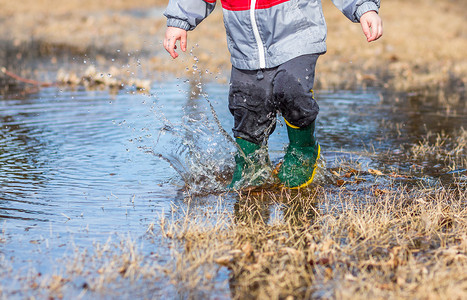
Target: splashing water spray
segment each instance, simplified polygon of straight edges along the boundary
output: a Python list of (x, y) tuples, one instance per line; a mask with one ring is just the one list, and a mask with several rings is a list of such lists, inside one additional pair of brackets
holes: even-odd
[[(208, 107), (210, 117), (205, 113), (197, 111), (196, 118), (187, 113), (182, 117), (182, 124), (173, 125), (161, 112), (156, 112), (157, 116), (162, 119), (164, 125), (159, 131), (159, 135), (155, 143), (157, 145), (162, 134), (168, 133), (175, 139), (171, 144), (177, 145), (172, 153), (162, 153), (150, 147), (140, 147), (145, 151), (167, 162), (182, 178), (188, 191), (192, 194), (204, 194), (221, 192), (225, 191), (233, 172), (233, 155), (236, 150), (248, 160), (250, 160), (243, 152), (229, 133), (223, 128), (218, 115), (207, 93), (203, 91), (201, 81), (202, 73), (197, 65), (198, 59), (194, 55), (193, 74), (197, 76), (196, 92), (192, 91), (190, 95), (191, 99), (201, 95)], [(273, 165), (268, 161), (260, 161), (262, 167), (247, 178), (241, 184), (247, 186), (249, 182), (253, 182), (260, 178), (266, 188), (278, 184), (278, 180), (273, 174)], [(324, 182), (327, 178), (325, 162), (322, 157), (317, 162), (318, 166), (315, 176), (314, 184)], [(268, 148), (266, 143), (259, 149), (267, 154)], [(271, 129), (276, 124), (271, 124)], [(268, 157), (266, 154), (260, 157)]]

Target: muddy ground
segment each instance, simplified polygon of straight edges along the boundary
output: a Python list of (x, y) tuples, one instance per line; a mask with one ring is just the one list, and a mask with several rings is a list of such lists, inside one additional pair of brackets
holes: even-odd
[[(194, 31), (189, 33), (189, 53), (174, 61), (167, 54), (162, 46), (165, 27), (165, 19), (162, 14), (167, 1), (159, 0), (114, 1), (104, 0), (89, 1), (29, 0), (15, 2), (2, 0), (0, 14), (0, 65), (12, 71), (37, 78), (45, 75), (38, 71), (44, 69), (56, 71), (61, 68), (67, 71), (81, 73), (92, 63), (100, 70), (146, 79), (163, 78), (167, 72), (182, 76), (190, 76), (193, 72), (193, 64), (198, 60), (196, 69), (201, 70), (207, 80), (228, 80), (230, 65), (220, 7)], [(319, 61), (317, 75), (317, 88), (325, 89), (376, 86), (391, 90), (420, 93), (445, 91), (454, 92), (464, 98), (467, 73), (467, 60), (463, 49), (467, 49), (467, 32), (465, 28), (467, 2), (458, 0), (426, 1), (411, 1), (392, 0), (383, 2), (380, 13), (384, 23), (384, 37), (378, 41), (368, 45), (359, 25), (350, 23), (328, 0), (323, 3), (328, 26), (328, 52)], [(54, 80), (54, 75), (49, 72), (47, 80)]]

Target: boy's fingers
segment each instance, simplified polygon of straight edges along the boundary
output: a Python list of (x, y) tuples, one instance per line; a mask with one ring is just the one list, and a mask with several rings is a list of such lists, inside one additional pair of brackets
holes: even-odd
[(378, 21), (380, 20), (375, 20), (371, 25), (371, 41), (373, 41), (379, 39), (382, 35), (382, 26), (381, 22)]
[(166, 51), (170, 53), (169, 43), (169, 39), (166, 37), (164, 40), (163, 45)]
[(167, 38), (165, 38), (163, 44), (163, 45), (166, 50), (166, 51), (170, 51), (168, 49), (168, 42)]
[(186, 51), (187, 41), (187, 35), (185, 31), (184, 34), (182, 34), (180, 38), (180, 43), (181, 49), (184, 53)]
[(367, 22), (365, 21), (363, 22), (361, 22), (361, 26), (364, 34), (368, 41), (369, 41), (371, 37), (371, 33), (370, 28)]
[(380, 22), (378, 27), (378, 31), (377, 38), (375, 39), (379, 39), (383, 34), (383, 29), (382, 22)]
[(172, 57), (174, 58), (178, 57), (178, 55), (175, 50), (176, 49), (176, 45), (175, 44), (177, 39), (174, 37), (170, 37), (172, 38), (168, 39), (168, 48), (167, 50)]
[(175, 59), (180, 55), (174, 50), (178, 48), (177, 47), (176, 45), (177, 41), (180, 41), (180, 46), (181, 50), (185, 52), (186, 51), (187, 37), (187, 31), (179, 28), (173, 27), (168, 26), (166, 30), (166, 33), (164, 41), (164, 47), (171, 56), (171, 57)]
[(369, 37), (368, 41), (374, 41), (377, 37), (377, 30), (378, 30), (375, 24), (374, 23), (370, 25), (370, 39)]

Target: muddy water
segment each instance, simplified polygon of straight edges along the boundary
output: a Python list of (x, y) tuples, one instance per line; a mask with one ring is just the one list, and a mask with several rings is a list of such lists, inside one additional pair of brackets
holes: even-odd
[[(144, 237), (151, 223), (157, 223), (161, 215), (169, 215), (172, 205), (184, 205), (187, 194), (185, 185), (190, 186), (198, 201), (212, 201), (214, 195), (222, 190), (233, 166), (232, 153), (235, 148), (219, 129), (206, 97), (213, 106), (221, 126), (230, 133), (232, 119), (227, 108), (228, 85), (210, 83), (202, 86), (188, 81), (178, 80), (154, 84), (150, 95), (139, 94), (127, 89), (114, 96), (105, 91), (63, 90), (53, 87), (23, 97), (7, 96), (0, 102), (0, 234), (0, 251), (15, 267), (31, 265), (40, 270), (47, 270), (51, 261), (74, 246), (87, 247), (96, 241), (104, 241), (111, 235), (128, 233), (137, 238)], [(386, 163), (364, 153), (367, 149), (380, 153), (398, 153), (401, 144), (418, 142), (429, 130), (451, 133), (466, 125), (465, 107), (450, 107), (450, 113), (444, 113), (438, 104), (410, 105), (410, 99), (382, 95), (377, 91), (344, 91), (340, 92), (320, 92), (317, 97), (321, 109), (318, 127), (318, 135), (328, 167), (338, 166), (341, 161), (354, 159), (379, 169)], [(271, 160), (277, 163), (282, 156), (287, 137), (285, 128), (281, 122), (269, 141)], [(404, 162), (390, 162), (397, 167), (405, 168)], [(235, 198), (227, 195), (224, 201), (233, 203)], [(199, 96), (200, 86), (205, 96)], [(151, 251), (157, 250), (157, 246), (152, 246)]]

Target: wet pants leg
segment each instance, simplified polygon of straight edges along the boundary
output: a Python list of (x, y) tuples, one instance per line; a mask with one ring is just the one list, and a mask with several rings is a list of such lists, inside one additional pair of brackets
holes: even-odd
[(256, 144), (264, 144), (275, 128), (277, 111), (281, 113), (284, 118), (291, 124), (298, 127), (305, 127), (313, 123), (319, 113), (319, 107), (313, 97), (313, 87), (316, 61), (319, 57), (318, 53), (300, 56), (288, 61), (277, 67), (263, 70), (242, 70), (232, 67), (229, 97), (229, 109), (234, 118), (234, 126), (232, 130), (235, 138), (241, 138)]

